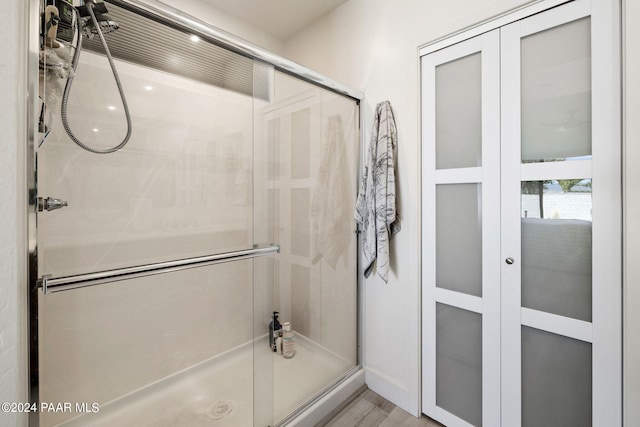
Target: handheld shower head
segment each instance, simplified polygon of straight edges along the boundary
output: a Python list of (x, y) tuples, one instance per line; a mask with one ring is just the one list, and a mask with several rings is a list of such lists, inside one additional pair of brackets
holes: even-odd
[[(101, 30), (104, 35), (114, 32), (119, 29), (120, 26), (118, 22), (112, 20), (105, 14), (96, 14), (96, 20)], [(82, 30), (84, 37), (91, 39), (98, 34), (98, 31), (94, 24), (89, 17), (83, 24)]]
[(114, 61), (104, 37), (104, 33), (112, 32), (118, 29), (119, 25), (106, 17), (107, 10), (103, 2), (98, 3), (94, 0), (87, 0), (84, 6), (76, 8), (77, 13), (82, 17), (89, 16), (89, 20), (76, 19), (76, 25), (77, 43), (72, 62), (72, 67), (75, 72), (77, 66), (80, 53), (82, 50), (82, 34), (92, 37), (97, 34), (103, 47), (114, 77), (121, 99), (127, 123), (127, 132), (123, 140), (117, 145), (110, 148), (103, 149), (90, 146), (84, 143), (76, 137), (69, 125), (67, 113), (67, 105), (73, 79), (73, 75), (69, 77), (65, 86), (61, 109), (61, 119), (66, 132), (73, 142), (83, 149), (90, 152), (98, 154), (108, 154), (119, 150), (127, 144), (131, 135), (131, 119), (123, 88), (118, 75)]

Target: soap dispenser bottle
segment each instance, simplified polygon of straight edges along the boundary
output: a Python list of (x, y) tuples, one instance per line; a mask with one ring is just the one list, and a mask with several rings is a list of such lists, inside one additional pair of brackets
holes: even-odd
[(273, 352), (277, 352), (277, 339), (282, 333), (282, 326), (278, 319), (279, 312), (274, 311), (272, 316), (272, 320), (269, 324), (269, 346)]
[(291, 327), (290, 322), (284, 322), (284, 330), (282, 338), (282, 353), (283, 357), (288, 359), (294, 357), (295, 353), (294, 335), (292, 331), (291, 332)]

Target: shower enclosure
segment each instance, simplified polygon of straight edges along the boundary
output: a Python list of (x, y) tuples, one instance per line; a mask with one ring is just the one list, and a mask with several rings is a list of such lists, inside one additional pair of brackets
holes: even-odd
[[(30, 227), (31, 290), (30, 299), (32, 401), (38, 405), (30, 425), (101, 426), (269, 426), (286, 424), (359, 370), (358, 319), (357, 240), (352, 214), (357, 188), (360, 133), (359, 94), (295, 64), (251, 46), (157, 1), (105, 1), (109, 17), (120, 28), (104, 36), (117, 66), (131, 116), (131, 136), (125, 147), (106, 155), (88, 152), (72, 142), (60, 120), (61, 82), (41, 66), (38, 101), (34, 101), (34, 129)], [(68, 121), (78, 139), (102, 149), (117, 145), (127, 132), (123, 104), (100, 41), (85, 38), (67, 105)], [(287, 360), (270, 348), (268, 333), (273, 311), (291, 323), (295, 338), (295, 356)], [(61, 46), (54, 50), (63, 61), (73, 55), (74, 43), (60, 40)], [(33, 0), (33, 13), (42, 14), (46, 4)]]

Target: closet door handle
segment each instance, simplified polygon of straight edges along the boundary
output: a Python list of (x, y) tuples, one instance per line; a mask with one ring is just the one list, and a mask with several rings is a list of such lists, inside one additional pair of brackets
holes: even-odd
[(509, 265), (515, 264), (513, 263), (515, 262), (514, 259), (512, 257), (509, 257), (505, 259), (505, 262)]

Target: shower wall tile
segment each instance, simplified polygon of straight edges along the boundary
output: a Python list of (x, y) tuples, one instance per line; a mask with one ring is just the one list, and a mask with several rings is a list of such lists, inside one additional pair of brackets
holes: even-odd
[(282, 294), (282, 282), (284, 279), (281, 274), (281, 262), (279, 259), (275, 259), (273, 263), (274, 272), (273, 273), (273, 294), (275, 295), (275, 299), (274, 304), (271, 305), (272, 308), (280, 309), (281, 305), (280, 301), (280, 297)]
[(291, 307), (292, 316), (291, 321), (293, 330), (306, 336), (310, 336), (311, 328), (311, 317), (310, 308), (312, 302), (310, 299), (310, 272), (308, 267), (291, 264), (291, 299), (292, 309)]
[(279, 118), (276, 118), (268, 121), (267, 129), (268, 137), (268, 145), (272, 151), (272, 156), (270, 160), (271, 170), (271, 176), (274, 181), (281, 179), (280, 156), (281, 146), (280, 133), (281, 132), (280, 125), (281, 122)]
[(274, 229), (273, 234), (274, 238), (274, 242), (282, 242), (281, 234), (282, 226), (283, 226), (281, 218), (281, 194), (280, 189), (273, 189), (272, 192), (273, 214), (273, 227)]
[(311, 112), (309, 108), (294, 112), (291, 116), (291, 179), (302, 179), (309, 178), (310, 158), (309, 154), (310, 146), (310, 138)]
[(291, 190), (291, 253), (295, 255), (306, 257), (310, 257), (310, 223), (309, 219), (310, 199), (310, 193), (308, 188), (295, 188)]

